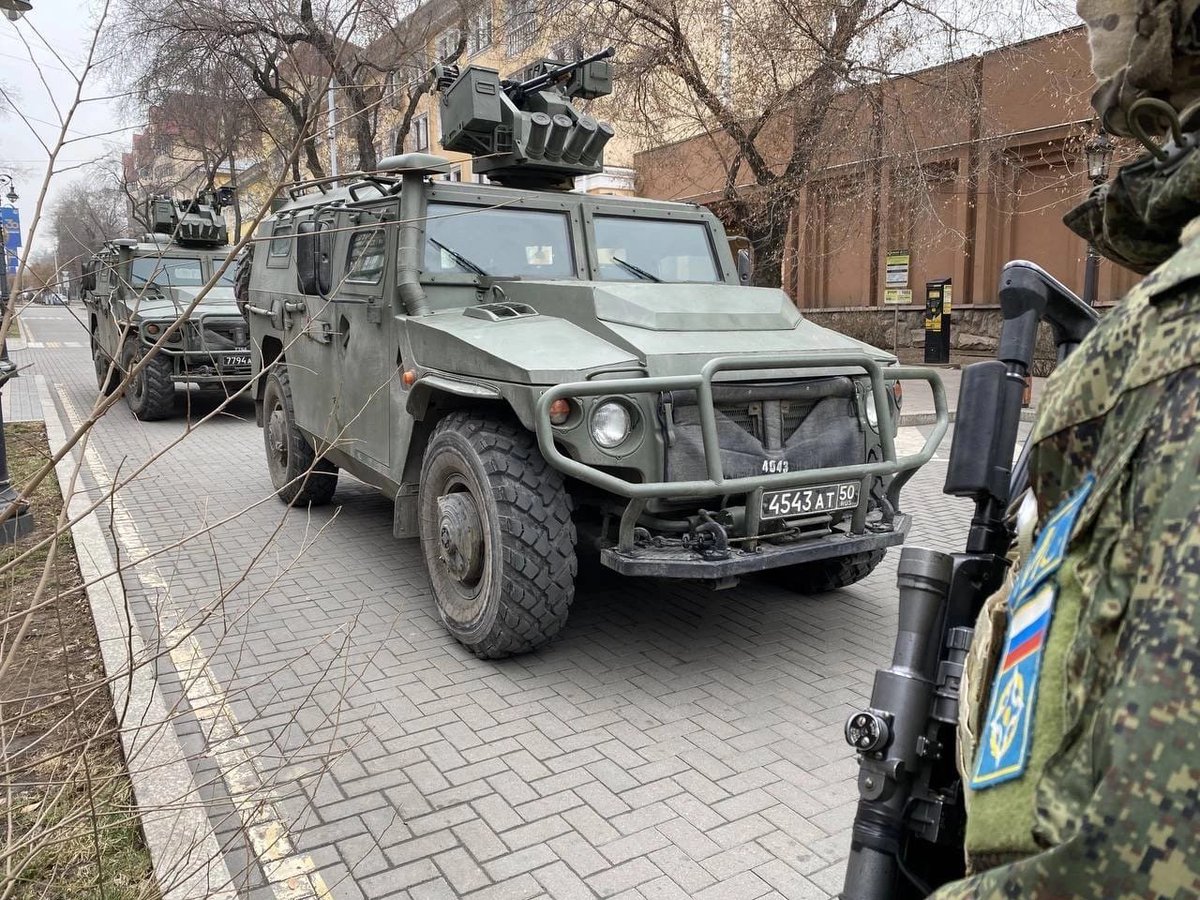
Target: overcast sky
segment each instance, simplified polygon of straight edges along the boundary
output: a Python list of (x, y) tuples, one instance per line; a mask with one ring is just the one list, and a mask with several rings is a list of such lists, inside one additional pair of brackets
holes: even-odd
[[(38, 139), (53, 147), (61, 127), (60, 111), (65, 116), (77, 88), (72, 73), (81, 73), (97, 18), (89, 4), (73, 0), (30, 0), (34, 8), (15, 24), (0, 17), (0, 84), (18, 110), (28, 118), (28, 124), (6, 104), (0, 114), (0, 172), (13, 175), (18, 193), (23, 233), (28, 234), (47, 167), (47, 152)], [(73, 119), (69, 137), (85, 139), (66, 145), (56, 165), (57, 170), (90, 162), (129, 145), (131, 130), (122, 127), (137, 124), (122, 120), (118, 101), (97, 100), (81, 104)], [(114, 93), (101, 74), (94, 71), (85, 86), (84, 98), (99, 98)], [(55, 193), (82, 173), (63, 172), (52, 179), (47, 207), (52, 203)], [(40, 240), (34, 237), (35, 250), (49, 247), (45, 220), (39, 227)]]
[[(76, 87), (72, 73), (81, 73), (100, 7), (99, 0), (30, 0), (35, 7), (16, 23), (0, 17), (0, 85), (29, 123), (5, 104), (0, 104), (0, 172), (13, 175), (18, 193), (23, 232), (27, 237), (47, 167), (47, 151), (39, 142), (39, 138), (52, 148)], [(102, 70), (91, 73), (82, 96), (91, 100), (78, 107), (69, 136), (78, 139), (64, 148), (48, 191), (46, 206), (49, 210), (57, 193), (87, 171), (63, 171), (85, 165), (129, 148), (131, 136), (141, 125), (124, 117), (120, 100), (98, 99), (117, 93)], [(1012, 14), (1005, 38), (1042, 33), (1076, 23), (1073, 0), (998, 0)], [(35, 251), (51, 248), (44, 219), (33, 242)], [(952, 0), (934, 0), (954, 6)]]

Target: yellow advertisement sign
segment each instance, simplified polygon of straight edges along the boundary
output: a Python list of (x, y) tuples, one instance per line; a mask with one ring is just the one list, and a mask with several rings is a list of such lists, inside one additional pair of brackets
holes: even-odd
[(912, 302), (912, 289), (905, 289), (889, 288), (884, 291), (883, 303), (886, 305), (910, 305)]

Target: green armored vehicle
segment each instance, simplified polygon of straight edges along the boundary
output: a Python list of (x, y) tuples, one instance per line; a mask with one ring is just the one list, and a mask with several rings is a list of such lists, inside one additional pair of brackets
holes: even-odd
[(169, 332), (166, 342), (125, 389), (125, 399), (139, 420), (160, 420), (174, 414), (176, 386), (198, 385), (231, 393), (243, 388), (250, 378), (249, 329), (234, 300), (233, 267), (228, 268), (178, 327), (169, 331), (225, 260), (229, 251), (228, 230), (219, 212), (226, 197), (214, 194), (185, 202), (153, 197), (146, 205), (153, 231), (136, 239), (111, 239), (83, 268), (81, 293), (88, 311), (91, 346), (99, 389), (112, 394), (148, 348)]
[[(341, 469), (394, 498), (394, 536), (420, 539), (438, 609), (449, 632), (479, 656), (498, 657), (538, 647), (561, 629), (573, 600), (578, 550), (598, 552), (602, 564), (622, 574), (697, 579), (725, 587), (744, 574), (772, 570), (801, 593), (831, 589), (864, 578), (907, 533), (911, 521), (899, 508), (899, 488), (931, 455), (947, 424), (940, 383), (931, 371), (899, 367), (891, 355), (806, 321), (782, 290), (744, 287), (720, 222), (702, 206), (567, 193), (572, 175), (599, 170), (609, 127), (579, 113), (570, 100), (607, 92), (608, 64), (596, 58), (562, 70), (549, 63), (522, 83), (481, 68), (441, 72), (444, 147), (480, 154), (476, 165), (498, 185), (439, 181), (447, 161), (422, 153), (389, 158), (373, 173), (300, 185), (260, 229), (251, 265), (247, 306), (259, 418), (272, 482), (285, 503), (329, 502)], [(898, 460), (893, 440), (903, 378), (930, 381), (938, 399), (938, 426), (920, 453)]]

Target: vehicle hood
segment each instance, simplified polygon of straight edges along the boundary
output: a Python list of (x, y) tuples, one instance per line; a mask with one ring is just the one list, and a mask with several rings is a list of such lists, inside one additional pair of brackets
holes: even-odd
[[(808, 360), (862, 354), (884, 365), (896, 362), (894, 355), (806, 320), (782, 290), (727, 285), (658, 284), (564, 281), (505, 281), (483, 302), (530, 308), (536, 313), (487, 317), (472, 309), (452, 309), (408, 320), (409, 328), (427, 332), (413, 345), (422, 348), (421, 365), (476, 377), (542, 384), (576, 380), (601, 371), (644, 371), (651, 376), (696, 374), (711, 358), (730, 356), (771, 356), (795, 354)], [(777, 370), (780, 376), (829, 374), (837, 369)]]
[[(144, 296), (137, 304), (137, 314), (142, 318), (150, 319), (159, 318), (176, 318), (194, 302), (201, 289), (200, 287), (173, 287), (160, 289), (157, 294)], [(192, 316), (215, 315), (241, 317), (231, 287), (218, 286), (210, 289), (193, 311)]]

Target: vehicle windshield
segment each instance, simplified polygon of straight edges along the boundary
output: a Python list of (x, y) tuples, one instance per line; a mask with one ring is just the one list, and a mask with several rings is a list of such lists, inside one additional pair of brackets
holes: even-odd
[(599, 268), (596, 277), (608, 281), (719, 282), (718, 269), (707, 226), (701, 222), (692, 222), (598, 215), (593, 218)]
[(132, 260), (131, 281), (136, 287), (152, 283), (161, 287), (202, 286), (205, 282), (200, 258), (152, 257), (139, 257)]
[(429, 274), (449, 273), (553, 279), (575, 278), (567, 215), (563, 213), (524, 209), (487, 208), (445, 203), (429, 203), (425, 226), (424, 271)]
[[(237, 262), (232, 262), (221, 275), (217, 282), (218, 285), (232, 287), (235, 285), (235, 281), (237, 266)], [(219, 270), (223, 260), (215, 258), (212, 261), (213, 271)]]

